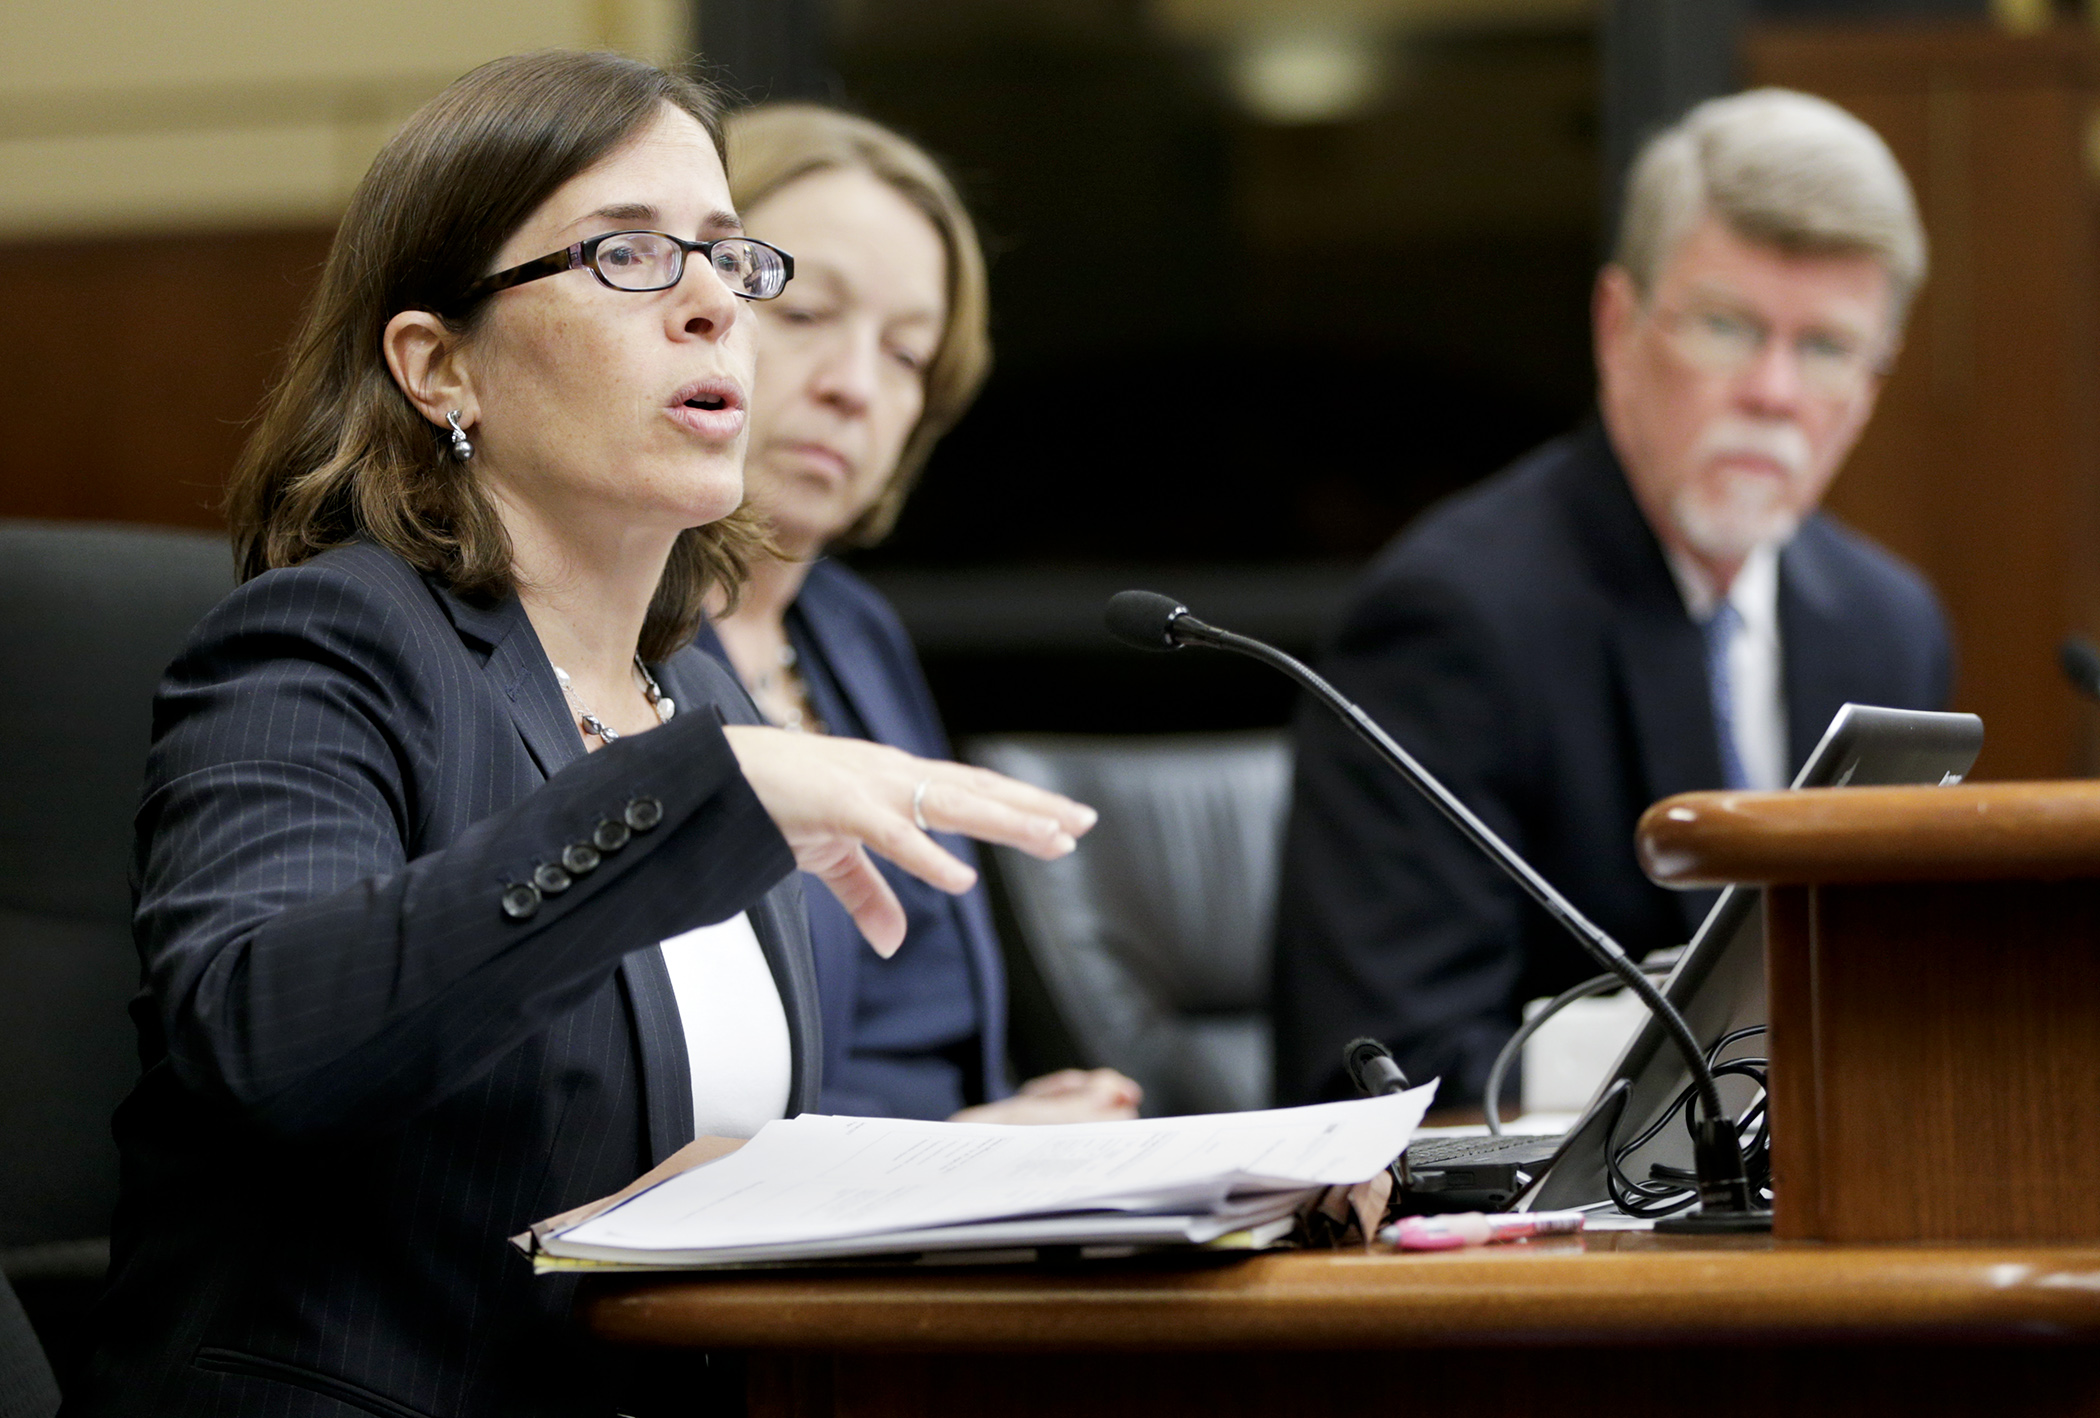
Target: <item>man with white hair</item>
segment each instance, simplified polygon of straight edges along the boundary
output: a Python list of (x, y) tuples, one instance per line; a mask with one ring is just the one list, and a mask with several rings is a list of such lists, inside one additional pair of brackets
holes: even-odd
[[(1868, 420), (1925, 267), (1925, 243), (1905, 176), (1877, 135), (1839, 108), (1806, 95), (1769, 88), (1704, 103), (1642, 150), (1629, 180), (1618, 248), (1596, 282), (1593, 310), (1600, 418), (1427, 514), (1381, 554), (1354, 595), (1325, 671), (1633, 955), (1683, 942), (1711, 897), (1666, 892), (1645, 880), (1633, 856), (1633, 825), (1647, 804), (1680, 790), (1784, 786), (1844, 701), (1937, 710), (1949, 694), (1952, 652), (1933, 592), (1912, 569), (1815, 509)], [(1413, 1079), (1442, 1076), (1445, 1104), (1472, 1105), (1525, 999), (1552, 994), (1597, 970), (1572, 940), (1326, 712), (1307, 706), (1296, 723), (1297, 779), (1283, 872), (1276, 971), (1277, 1083), (1282, 1102), (1344, 1094), (1341, 1047), (1360, 1034), (1384, 1039)]]

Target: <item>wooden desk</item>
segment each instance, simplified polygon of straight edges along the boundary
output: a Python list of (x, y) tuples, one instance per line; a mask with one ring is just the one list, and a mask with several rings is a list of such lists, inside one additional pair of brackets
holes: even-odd
[(1677, 884), (1737, 882), (1765, 887), (1777, 1240), (1668, 1238), (1620, 1234), (1430, 1256), (1282, 1254), (1204, 1270), (756, 1275), (598, 1285), (585, 1300), (589, 1323), (613, 1342), (746, 1353), (751, 1418), (934, 1418), (938, 1415), (1381, 1415), (1666, 1415), (1670, 1418), (1809, 1418), (1813, 1415), (2100, 1415), (2100, 782), (1683, 795), (1654, 806), (1643, 819), (1639, 845), (1651, 876)]
[(1831, 1247), (1752, 1238), (1704, 1239), (1604, 1235), (1438, 1255), (1282, 1254), (1204, 1270), (886, 1273), (845, 1276), (759, 1275), (595, 1283), (584, 1302), (590, 1326), (615, 1343), (746, 1352), (752, 1418), (934, 1418), (938, 1415), (1351, 1415), (1394, 1413), (1669, 1415), (2100, 1415), (2100, 1247)]

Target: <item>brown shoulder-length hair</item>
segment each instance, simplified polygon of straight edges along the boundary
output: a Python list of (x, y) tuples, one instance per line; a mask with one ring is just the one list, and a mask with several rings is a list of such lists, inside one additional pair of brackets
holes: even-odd
[(862, 515), (837, 538), (839, 546), (871, 546), (889, 534), (934, 445), (965, 413), (982, 386), (991, 365), (986, 265), (976, 230), (951, 181), (933, 158), (904, 137), (870, 120), (819, 105), (782, 102), (733, 113), (727, 123), (728, 168), (734, 202), (745, 214), (778, 190), (802, 178), (833, 169), (858, 169), (884, 182), (927, 217), (941, 238), (948, 261), (947, 321), (936, 353), (926, 368), (924, 411), (907, 439), (888, 484)]
[[(495, 599), (513, 590), (512, 545), (470, 466), (449, 458), (443, 438), (395, 385), (384, 359), (381, 337), (389, 320), (404, 309), (441, 313), (449, 329), (471, 339), (488, 306), (486, 300), (462, 309), (458, 294), (489, 270), (501, 246), (556, 189), (610, 155), (670, 105), (694, 117), (723, 150), (719, 100), (708, 86), (614, 54), (548, 51), (499, 59), (467, 73), (413, 116), (378, 155), (352, 197), (280, 379), (231, 476), (227, 507), (241, 576), (300, 563), (332, 547), (369, 537), (468, 597)], [(769, 546), (756, 515), (744, 509), (679, 535), (649, 609), (638, 648), (645, 660), (661, 660), (691, 640), (711, 588), (734, 598), (751, 560)]]

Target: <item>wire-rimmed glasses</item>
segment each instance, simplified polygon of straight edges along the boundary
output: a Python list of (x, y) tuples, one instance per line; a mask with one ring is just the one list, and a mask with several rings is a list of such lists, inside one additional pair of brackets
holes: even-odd
[(467, 287), (455, 303), (456, 309), (489, 294), (569, 270), (588, 269), (608, 288), (637, 293), (672, 288), (684, 277), (687, 253), (698, 253), (732, 293), (749, 300), (767, 300), (779, 296), (794, 273), (792, 255), (763, 241), (741, 236), (694, 242), (660, 231), (634, 230), (606, 233), (483, 278)]
[[(1678, 352), (1695, 365), (1726, 376), (1740, 373), (1762, 357), (1775, 333), (1757, 316), (1717, 306), (1699, 306), (1664, 316), (1665, 328)], [(1866, 386), (1871, 378), (1885, 373), (1886, 349), (1839, 331), (1810, 330), (1795, 337), (1791, 347), (1801, 382), (1814, 394), (1837, 397), (1853, 395)]]

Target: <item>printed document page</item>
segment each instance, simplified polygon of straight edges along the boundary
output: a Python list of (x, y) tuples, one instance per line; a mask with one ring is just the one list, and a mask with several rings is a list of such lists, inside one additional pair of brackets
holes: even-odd
[(1398, 1095), (1284, 1110), (1106, 1123), (1032, 1127), (813, 1116), (769, 1123), (746, 1146), (716, 1162), (679, 1175), (547, 1240), (549, 1251), (701, 1251), (881, 1234), (1010, 1218), (1098, 1210), (1138, 1213), (1204, 1213), (1223, 1209), (1231, 1196), (1358, 1183), (1376, 1174), (1402, 1151), (1433, 1096), (1434, 1083)]

